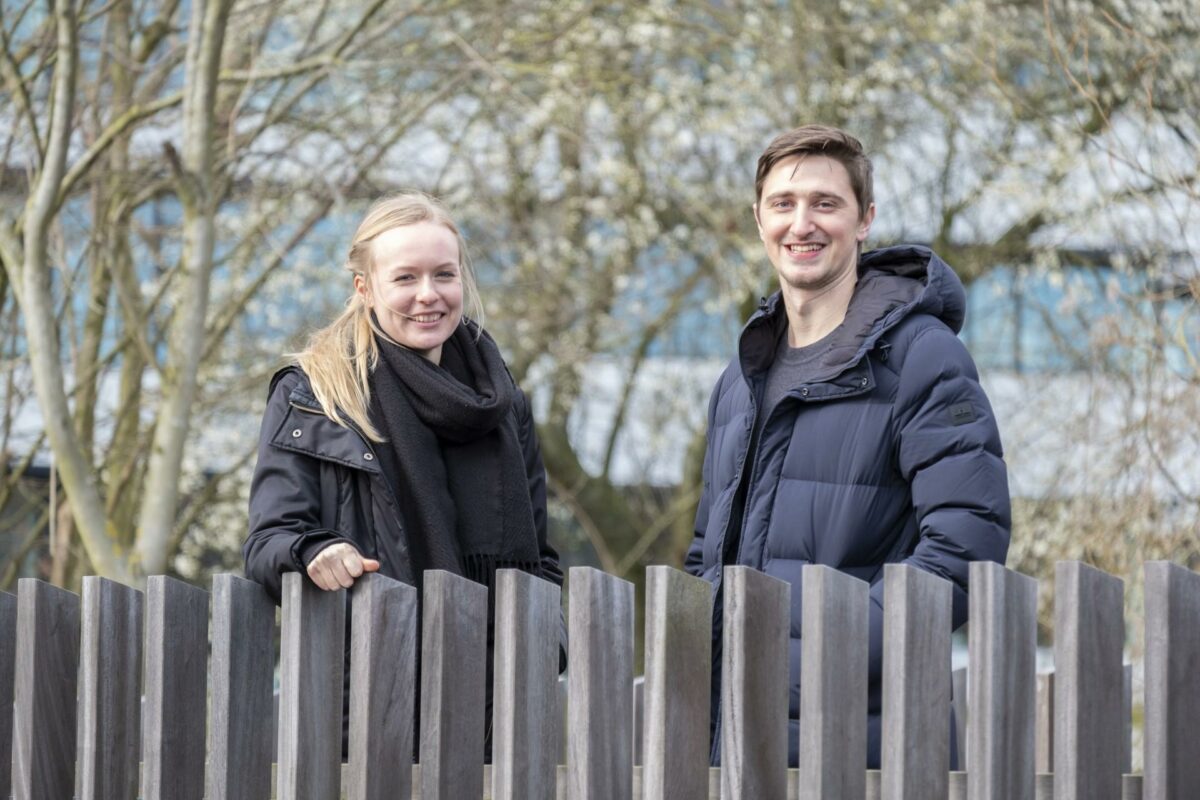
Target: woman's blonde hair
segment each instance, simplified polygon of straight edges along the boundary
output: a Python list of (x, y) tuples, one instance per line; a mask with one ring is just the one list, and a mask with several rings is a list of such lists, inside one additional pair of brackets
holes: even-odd
[[(373, 442), (385, 440), (369, 417), (370, 393), (368, 379), (379, 358), (375, 335), (391, 340), (373, 320), (364, 297), (356, 290), (347, 302), (346, 309), (330, 324), (312, 334), (305, 349), (292, 357), (308, 376), (316, 398), (325, 414), (339, 425), (351, 421)], [(449, 213), (435, 198), (420, 192), (409, 192), (383, 198), (373, 204), (355, 232), (344, 267), (368, 283), (373, 269), (371, 243), (382, 233), (401, 226), (429, 222), (443, 225), (454, 234), (458, 244), (460, 273), (463, 286), (464, 314), (482, 328), (483, 309), (462, 235)]]

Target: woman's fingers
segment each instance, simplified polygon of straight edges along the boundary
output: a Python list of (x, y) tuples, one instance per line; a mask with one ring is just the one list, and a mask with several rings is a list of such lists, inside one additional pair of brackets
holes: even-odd
[(351, 587), (357, 577), (362, 575), (364, 571), (376, 571), (379, 567), (379, 562), (372, 559), (364, 559), (354, 547), (346, 543), (337, 543), (320, 551), (307, 567), (307, 573), (319, 588), (328, 591)]
[(314, 559), (307, 568), (307, 572), (309, 576), (320, 589), (328, 591), (339, 587), (328, 566), (323, 560)]

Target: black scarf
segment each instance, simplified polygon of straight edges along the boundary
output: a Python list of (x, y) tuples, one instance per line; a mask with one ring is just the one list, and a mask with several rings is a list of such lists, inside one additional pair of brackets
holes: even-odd
[(472, 323), (458, 326), (443, 346), (440, 366), (411, 351), (377, 337), (381, 360), (371, 375), (371, 414), (387, 441), (377, 448), (384, 474), (395, 482), (414, 578), (420, 586), (424, 569), (443, 569), (493, 587), (496, 568), (516, 567), (540, 575), (540, 558), (523, 452), (515, 416), (510, 411), (517, 390), (494, 341)]

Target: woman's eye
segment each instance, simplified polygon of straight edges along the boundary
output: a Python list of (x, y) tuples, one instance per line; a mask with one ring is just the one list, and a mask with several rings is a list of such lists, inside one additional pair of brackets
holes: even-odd
[(447, 270), (438, 273), (438, 277), (441, 279), (452, 280), (458, 277), (456, 272)]

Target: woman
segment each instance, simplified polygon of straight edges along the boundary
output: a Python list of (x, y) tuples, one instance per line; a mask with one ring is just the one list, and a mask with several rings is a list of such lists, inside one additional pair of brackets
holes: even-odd
[(493, 598), (495, 569), (519, 568), (562, 585), (556, 553), (546, 540), (545, 475), (528, 401), (512, 379), (494, 341), (478, 325), (482, 310), (461, 235), (445, 209), (430, 197), (412, 192), (380, 200), (371, 208), (354, 235), (346, 266), (353, 276), (354, 292), (345, 311), (331, 324), (315, 333), (293, 364), (273, 376), (260, 436), (259, 454), (250, 494), (250, 532), (243, 549), (247, 576), (263, 584), (278, 603), (283, 572), (302, 571), (322, 590), (348, 588), (365, 572), (377, 571), (420, 588), (423, 570), (444, 569), (487, 585)]

